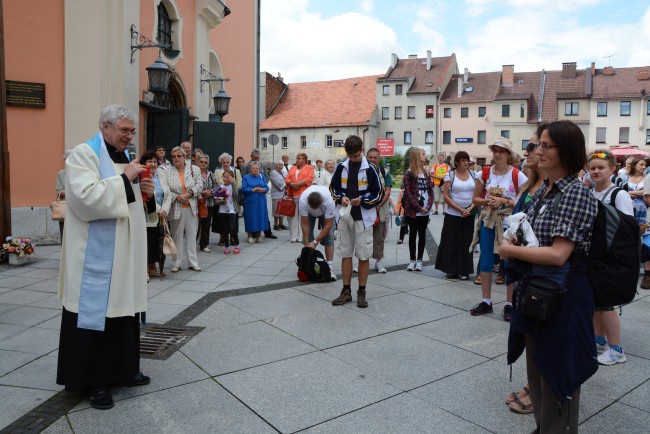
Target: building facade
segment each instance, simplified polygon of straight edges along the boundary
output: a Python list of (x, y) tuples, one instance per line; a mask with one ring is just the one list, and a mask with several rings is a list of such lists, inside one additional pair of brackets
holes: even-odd
[[(208, 123), (218, 82), (201, 81), (211, 77), (230, 78), (224, 85), (232, 100), (230, 118), (224, 119), (237, 149), (250, 149), (257, 133), (257, 61), (259, 0), (247, 0), (230, 9), (224, 0), (52, 0), (35, 4), (18, 0), (5, 0), (3, 4), (6, 78), (10, 84), (44, 85), (44, 102), (38, 107), (16, 104), (7, 106), (7, 123), (11, 173), (12, 230), (15, 235), (29, 236), (41, 242), (59, 242), (58, 224), (50, 219), (48, 205), (55, 197), (54, 185), (57, 172), (64, 167), (63, 152), (92, 137), (97, 131), (99, 110), (112, 103), (123, 104), (139, 114), (138, 134), (134, 137), (130, 153), (138, 157), (143, 150), (158, 145), (170, 147), (186, 139), (195, 140), (201, 130), (203, 142), (213, 126)], [(161, 91), (152, 89), (147, 69), (158, 57), (169, 70), (169, 84)], [(150, 44), (164, 44), (164, 48), (132, 48)], [(27, 183), (23, 178), (26, 166), (33, 175)], [(216, 30), (227, 21), (232, 21), (221, 33)], [(239, 38), (232, 36), (235, 30), (243, 36)], [(194, 143), (200, 147), (213, 145), (206, 143)]]

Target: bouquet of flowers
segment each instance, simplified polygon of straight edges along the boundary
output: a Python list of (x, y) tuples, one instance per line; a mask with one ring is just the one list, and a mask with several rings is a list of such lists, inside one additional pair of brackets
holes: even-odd
[(3, 244), (0, 252), (3, 256), (11, 253), (21, 257), (23, 256), (30, 255), (34, 252), (34, 246), (29, 238), (14, 238), (10, 236), (6, 238), (6, 243)]
[(223, 187), (219, 187), (214, 190), (213, 191), (213, 196), (215, 200), (218, 204), (225, 204), (227, 200), (230, 196), (230, 190)]

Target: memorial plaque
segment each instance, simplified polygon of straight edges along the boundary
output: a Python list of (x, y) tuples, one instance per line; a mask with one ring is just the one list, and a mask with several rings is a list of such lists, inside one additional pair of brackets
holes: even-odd
[(40, 108), (45, 108), (45, 83), (39, 83), (15, 81), (6, 80), (6, 105), (9, 106), (27, 107)]

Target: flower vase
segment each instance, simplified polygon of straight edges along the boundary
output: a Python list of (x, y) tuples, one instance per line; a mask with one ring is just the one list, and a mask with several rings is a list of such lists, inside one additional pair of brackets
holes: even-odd
[(9, 264), (12, 265), (17, 266), (21, 266), (27, 264), (29, 261), (27, 256), (19, 256), (15, 254), (9, 254)]

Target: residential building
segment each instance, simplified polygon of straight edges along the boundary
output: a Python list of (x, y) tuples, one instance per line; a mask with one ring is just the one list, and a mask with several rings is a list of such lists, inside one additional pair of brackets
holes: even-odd
[(590, 102), (589, 113), (590, 120), (588, 146), (593, 149), (600, 148), (607, 148), (620, 145), (631, 146), (637, 146), (644, 151), (650, 151), (650, 101), (647, 93), (650, 91), (650, 66), (623, 68), (606, 67), (598, 70), (593, 63), (590, 72), (593, 82), (593, 89)]
[(395, 53), (391, 54), (391, 64), (387, 72), (376, 80), (376, 97), (379, 138), (394, 138), (395, 154), (402, 154), (411, 146), (423, 147), (429, 156), (441, 149), (438, 130), (440, 97), (447, 87), (452, 76), (458, 72), (455, 53), (445, 57), (431, 57), (431, 51), (427, 51), (427, 57), (422, 59), (413, 54), (406, 59), (399, 59)]
[[(375, 95), (375, 84), (378, 76), (368, 76), (329, 81), (290, 84), (284, 85), (283, 81), (263, 72), (266, 79), (261, 98), (265, 105), (266, 119), (262, 120), (260, 126), (260, 139), (257, 144), (263, 161), (278, 161), (282, 154), (288, 154), (292, 162), (298, 152), (305, 152), (311, 162), (330, 159), (338, 160), (345, 158), (343, 143), (349, 135), (359, 135), (366, 145), (374, 145), (377, 135), (377, 127)], [(273, 134), (278, 135), (278, 145), (272, 146), (269, 142), (269, 137)]]

